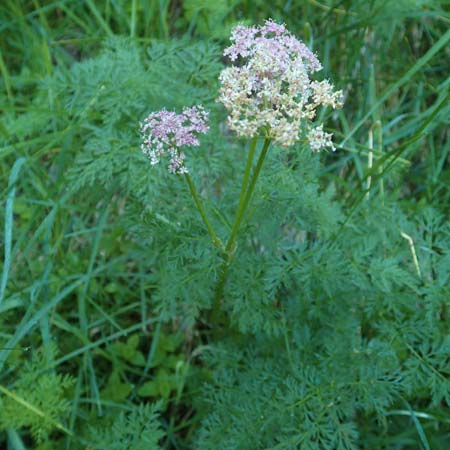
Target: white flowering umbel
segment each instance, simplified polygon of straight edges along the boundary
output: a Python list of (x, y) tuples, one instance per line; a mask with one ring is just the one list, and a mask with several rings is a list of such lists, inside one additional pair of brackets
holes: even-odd
[(322, 126), (312, 126), (318, 106), (328, 106), (334, 109), (342, 106), (342, 91), (335, 91), (328, 80), (317, 82), (310, 79), (312, 73), (321, 70), (322, 66), (314, 54), (304, 44), (287, 31), (284, 25), (269, 20), (262, 26), (247, 27), (240, 25), (232, 29), (231, 38), (233, 44), (223, 52), (233, 62), (238, 60), (239, 64), (227, 68), (222, 71), (219, 78), (221, 85), (218, 101), (222, 102), (229, 112), (228, 121), (230, 128), (242, 137), (253, 137), (260, 133), (283, 147), (290, 147), (303, 136), (309, 143), (313, 152), (328, 147), (334, 150), (330, 134), (323, 131)]

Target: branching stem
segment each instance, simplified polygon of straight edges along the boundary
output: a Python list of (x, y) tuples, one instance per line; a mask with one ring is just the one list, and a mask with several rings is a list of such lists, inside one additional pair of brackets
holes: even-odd
[(194, 200), (198, 210), (201, 216), (211, 238), (214, 244), (219, 248), (224, 249), (224, 245), (223, 244), (216, 234), (211, 224), (208, 219), (204, 209), (201, 203), (198, 195), (192, 180), (189, 174), (185, 172), (185, 177), (187, 181), (191, 194)]
[(251, 179), (249, 184), (248, 182), (256, 146), (257, 139), (255, 136), (251, 142), (245, 171), (242, 185), (238, 207), (230, 235), (225, 246), (225, 258), (219, 271), (219, 279), (216, 288), (211, 317), (211, 323), (217, 327), (221, 308), (221, 302), (228, 272), (230, 266), (236, 249), (236, 242), (239, 229), (245, 214), (265, 158), (272, 140), (266, 138)]

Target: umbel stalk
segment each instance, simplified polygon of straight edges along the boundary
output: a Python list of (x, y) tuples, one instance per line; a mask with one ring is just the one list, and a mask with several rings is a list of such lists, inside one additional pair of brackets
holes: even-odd
[(245, 171), (242, 184), (239, 202), (231, 232), (225, 247), (225, 257), (219, 271), (219, 277), (215, 292), (211, 315), (211, 325), (218, 325), (220, 315), (222, 298), (229, 268), (232, 262), (237, 246), (237, 238), (239, 230), (247, 209), (265, 158), (267, 154), (271, 141), (271, 139), (266, 138), (251, 179), (249, 184), (248, 182), (257, 142), (257, 137), (254, 137), (251, 142)]

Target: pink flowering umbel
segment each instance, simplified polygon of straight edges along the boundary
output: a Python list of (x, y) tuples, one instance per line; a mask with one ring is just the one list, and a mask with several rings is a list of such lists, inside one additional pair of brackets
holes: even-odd
[(284, 25), (269, 20), (262, 26), (247, 27), (240, 25), (233, 29), (231, 35), (232, 45), (224, 50), (224, 55), (238, 64), (223, 70), (219, 78), (221, 83), (219, 101), (223, 103), (229, 113), (228, 122), (230, 128), (242, 137), (252, 137), (261, 134), (284, 147), (289, 147), (303, 137), (309, 142), (312, 150), (317, 151), (325, 147), (334, 148), (330, 134), (323, 131), (321, 126), (314, 126), (312, 122), (319, 106), (328, 106), (334, 109), (342, 106), (342, 91), (333, 91), (333, 86), (326, 80), (319, 82), (310, 80), (310, 75), (322, 68), (316, 56), (309, 50), (305, 44), (288, 32)]
[(194, 147), (200, 145), (197, 135), (204, 134), (209, 130), (208, 121), (208, 114), (201, 105), (192, 107), (184, 108), (181, 114), (165, 110), (151, 113), (143, 122), (140, 129), (143, 140), (141, 147), (144, 154), (148, 156), (152, 165), (158, 164), (163, 156), (169, 158), (168, 170), (171, 173), (183, 174), (189, 172), (184, 163), (185, 155), (182, 149), (184, 147)]

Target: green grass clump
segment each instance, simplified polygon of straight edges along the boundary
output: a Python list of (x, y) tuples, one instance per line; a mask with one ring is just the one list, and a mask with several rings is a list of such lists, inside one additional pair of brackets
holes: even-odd
[[(0, 428), (0, 447), (11, 449), (282, 449), (447, 450), (450, 446), (450, 311), (450, 150), (449, 13), (440, 1), (259, 1), (236, 0), (82, 1), (5, 0), (0, 6), (0, 204)], [(230, 233), (248, 148), (225, 129), (225, 111), (217, 103), (218, 75), (225, 62), (221, 54), (232, 27), (238, 22), (253, 24), (270, 17), (283, 23), (317, 53), (324, 66), (323, 74), (345, 91), (344, 109), (320, 118), (336, 136), (337, 152), (318, 156), (300, 144), (289, 150), (270, 149), (242, 227), (224, 291), (221, 316), (213, 324), (211, 311), (222, 255), (212, 244), (183, 179), (151, 165), (140, 151), (139, 122), (151, 111), (180, 109), (201, 102), (210, 113), (211, 131), (189, 155), (188, 165), (207, 212), (222, 240)]]

